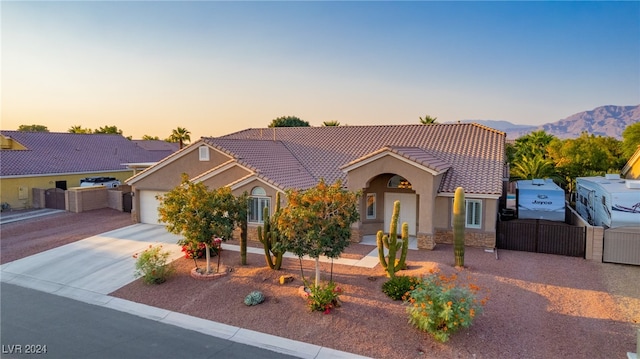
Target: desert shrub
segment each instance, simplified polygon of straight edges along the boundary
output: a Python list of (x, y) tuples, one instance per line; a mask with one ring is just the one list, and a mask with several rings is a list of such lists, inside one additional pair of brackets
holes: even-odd
[(420, 330), (430, 333), (438, 341), (445, 342), (449, 339), (450, 335), (463, 328), (469, 327), (477, 314), (481, 312), (485, 299), (479, 300), (475, 297), (480, 288), (472, 284), (462, 286), (456, 284), (457, 276), (453, 275), (448, 277), (437, 273), (432, 273), (428, 276), (423, 278), (414, 290), (410, 292), (410, 297), (407, 301), (408, 305), (409, 322)]
[(152, 284), (158, 284), (163, 283), (174, 270), (173, 266), (168, 263), (168, 258), (171, 252), (162, 250), (162, 245), (153, 246), (149, 244), (149, 248), (145, 249), (143, 252), (134, 254), (133, 257), (137, 259), (135, 277), (142, 277), (145, 283)]
[(415, 277), (409, 276), (396, 276), (391, 278), (382, 285), (382, 291), (388, 296), (394, 300), (406, 300), (408, 297), (411, 290), (415, 289), (415, 286), (419, 283), (419, 279)]

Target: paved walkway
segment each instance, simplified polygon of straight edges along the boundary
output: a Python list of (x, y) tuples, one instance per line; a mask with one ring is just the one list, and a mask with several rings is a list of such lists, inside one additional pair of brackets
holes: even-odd
[[(171, 252), (170, 261), (182, 256), (181, 248), (176, 244), (179, 237), (167, 232), (163, 225), (137, 224), (88, 238), (27, 257), (0, 266), (0, 281), (49, 293), (108, 308), (188, 329), (212, 336), (302, 358), (364, 358), (353, 354), (227, 325), (110, 296), (108, 294), (134, 281), (135, 260), (131, 255), (142, 251), (151, 244), (161, 244)], [(345, 259), (336, 259), (333, 263), (356, 265), (371, 268), (377, 264), (377, 249), (373, 249), (370, 254), (361, 260)], [(239, 250), (238, 246), (223, 244), (223, 250)], [(263, 254), (263, 250), (258, 248), (248, 248), (248, 252)]]

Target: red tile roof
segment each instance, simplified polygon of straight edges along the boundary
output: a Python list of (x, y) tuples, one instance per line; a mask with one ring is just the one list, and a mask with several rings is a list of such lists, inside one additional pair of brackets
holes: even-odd
[(120, 135), (110, 134), (81, 134), (46, 132), (26, 132), (1, 130), (2, 135), (13, 139), (27, 148), (26, 150), (0, 150), (0, 176), (23, 176), (47, 174), (72, 173), (82, 173), (127, 170), (125, 163), (156, 162), (167, 156), (165, 151), (149, 151)]
[(498, 194), (502, 193), (505, 133), (475, 124), (436, 124), (431, 125), (348, 126), (306, 127), (287, 127), (260, 129), (249, 129), (216, 138), (204, 138), (206, 142), (230, 154), (240, 162), (255, 170), (265, 179), (277, 184), (283, 188), (307, 188), (314, 185), (322, 178), (329, 182), (347, 178), (341, 167), (386, 147), (395, 153), (438, 172), (446, 170), (439, 191), (453, 193), (458, 186), (464, 187), (466, 193), (487, 194)]

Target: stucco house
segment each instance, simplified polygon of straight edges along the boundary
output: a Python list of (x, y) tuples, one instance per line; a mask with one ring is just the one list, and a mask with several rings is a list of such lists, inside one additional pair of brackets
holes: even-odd
[[(0, 135), (1, 144), (0, 149), (0, 202), (14, 209), (30, 208), (33, 204), (32, 188), (48, 189), (55, 188), (65, 189), (79, 186), (82, 178), (95, 176), (114, 177), (123, 182), (134, 174), (134, 170), (126, 165), (130, 163), (146, 164), (147, 167), (177, 150), (177, 146), (172, 150), (164, 145), (145, 144), (141, 146), (137, 141), (131, 141), (120, 135), (104, 134), (81, 134), (46, 132), (26, 132), (1, 130)], [(153, 149), (148, 149), (144, 146), (153, 146)]]
[(256, 228), (263, 223), (262, 207), (273, 209), (276, 193), (291, 188), (304, 189), (314, 186), (321, 178), (331, 184), (339, 178), (349, 190), (362, 192), (359, 208), (361, 220), (352, 227), (352, 240), (359, 241), (366, 235), (374, 235), (380, 228), (387, 232), (394, 200), (401, 200), (401, 221), (409, 224), (410, 235), (417, 237), (418, 248), (432, 249), (436, 243), (452, 243), (452, 199), (457, 186), (465, 188), (467, 205), (466, 240), (468, 245), (495, 248), (498, 204), (503, 194), (505, 159), (505, 133), (476, 124), (419, 125), (304, 127), (248, 129), (220, 137), (204, 137), (127, 180), (135, 192), (133, 208), (138, 221), (145, 223), (158, 223), (158, 196), (179, 185), (182, 173), (186, 173), (193, 182), (202, 182), (212, 189), (228, 185), (237, 195), (246, 191), (250, 196), (249, 239), (256, 239)]

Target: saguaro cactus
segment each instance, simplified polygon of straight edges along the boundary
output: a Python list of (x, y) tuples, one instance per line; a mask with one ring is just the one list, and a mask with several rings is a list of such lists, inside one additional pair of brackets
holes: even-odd
[[(400, 209), (400, 201), (394, 201), (394, 208), (390, 224), (389, 235), (384, 235), (383, 231), (377, 231), (377, 244), (380, 263), (387, 273), (387, 276), (391, 278), (395, 276), (395, 272), (405, 268), (406, 264), (405, 263), (409, 244), (408, 225), (405, 221), (402, 225), (401, 234), (401, 241), (398, 240), (397, 235), (397, 226)], [(401, 250), (401, 254), (400, 259), (396, 262), (397, 250)], [(388, 249), (388, 257), (385, 256), (384, 252), (384, 248)]]
[[(266, 206), (263, 213), (264, 227), (258, 227), (258, 239), (263, 245), (265, 252), (265, 257), (267, 264), (271, 269), (278, 270), (281, 268), (282, 260), (285, 250), (284, 250), (279, 231), (272, 224), (269, 215), (269, 210)], [(275, 213), (277, 213), (280, 209), (280, 195), (279, 191), (276, 195)]]
[(458, 187), (455, 191), (453, 206), (453, 227), (454, 245), (455, 267), (464, 267), (465, 235), (465, 196), (463, 187)]

